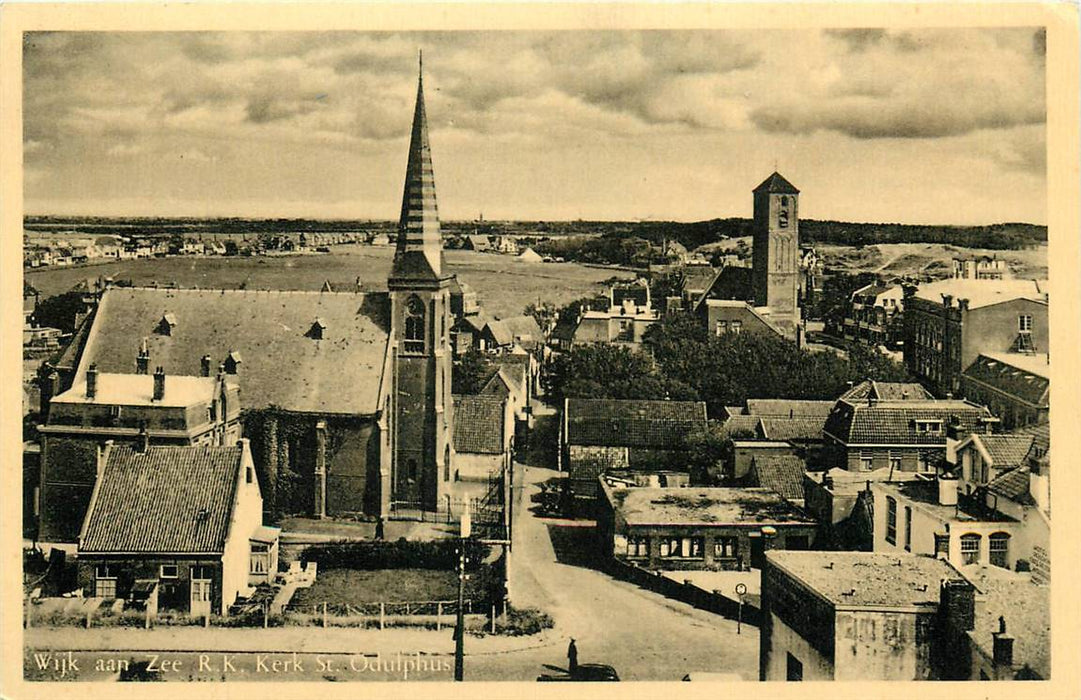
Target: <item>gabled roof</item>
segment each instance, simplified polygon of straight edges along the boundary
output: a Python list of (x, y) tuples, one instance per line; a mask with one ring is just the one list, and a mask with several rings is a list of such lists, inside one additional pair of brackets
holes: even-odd
[(805, 462), (800, 458), (793, 455), (782, 455), (765, 454), (755, 456), (752, 460), (750, 475), (751, 485), (767, 488), (788, 500), (802, 504), (804, 497), (803, 481), (805, 470)]
[(788, 194), (798, 194), (799, 190), (797, 189), (776, 171), (754, 189), (753, 192), (762, 192)]
[(662, 449), (681, 449), (687, 433), (706, 428), (706, 408), (704, 402), (648, 401), (600, 399), (568, 399), (566, 411), (567, 434), (566, 439), (568, 445), (647, 447)]
[(1022, 504), (1030, 504), (1035, 503), (1030, 494), (1030, 484), (1029, 471), (1027, 467), (1015, 467), (1003, 473), (988, 483), (987, 488), (990, 492)]
[(917, 382), (882, 382), (871, 380), (865, 380), (842, 394), (840, 398), (853, 403), (857, 401), (871, 399), (893, 401), (919, 401), (932, 399), (933, 395)]
[[(215, 364), (224, 361), (230, 352), (240, 353), (244, 359), (240, 371), (244, 407), (255, 410), (273, 406), (294, 411), (369, 415), (377, 413), (389, 332), (389, 298), (383, 293), (333, 293), (282, 291), (205, 290), (178, 290), (114, 287), (104, 292), (80, 362), (79, 376), (92, 361), (101, 372), (130, 373), (142, 338), (147, 336), (151, 364), (163, 366), (170, 375), (200, 375), (200, 358), (208, 353)], [(179, 319), (170, 336), (152, 333), (166, 307)], [(316, 316), (327, 324), (320, 341), (306, 336)]]
[[(927, 445), (944, 446), (946, 442), (945, 429), (953, 418), (959, 419), (958, 429), (962, 434), (976, 432), (980, 419), (992, 417), (986, 408), (960, 400), (897, 401), (868, 403), (839, 400), (827, 419), (823, 430), (847, 445)], [(939, 433), (917, 432), (916, 421), (937, 421), (941, 423), (941, 429)]]
[(692, 302), (697, 301), (698, 297), (706, 292), (710, 287), (718, 275), (720, 271), (708, 265), (687, 265), (682, 270), (682, 284), (684, 293), (690, 297)]
[(760, 416), (783, 417), (826, 417), (831, 411), (835, 402), (828, 400), (769, 399), (746, 399), (747, 414)]
[(823, 440), (822, 431), (825, 421), (825, 416), (801, 416), (792, 418), (764, 416), (760, 418), (758, 428), (762, 438), (767, 440), (788, 441), (814, 441)]
[[(970, 442), (978, 447), (991, 465), (997, 469), (1004, 469), (1022, 465), (1025, 461), (1031, 449), (1034, 439), (1032, 435), (1016, 434), (1004, 434), (996, 435), (974, 434), (965, 442)], [(957, 448), (962, 450), (964, 443)]]
[(504, 450), (505, 399), (488, 396), (470, 395), (455, 395), (453, 399), (454, 409), (453, 436), (454, 449), (460, 453), (501, 454)]
[(99, 477), (87, 515), (79, 550), (83, 552), (192, 553), (198, 552), (219, 553), (223, 551), (230, 524), (243, 454), (242, 446), (152, 446), (143, 454), (126, 444), (112, 447), (103, 471)]
[(733, 437), (738, 438), (745, 435), (750, 435), (757, 436), (761, 417), (759, 416), (736, 414), (729, 417), (721, 426), (720, 431), (726, 437)]
[(523, 315), (502, 319), (502, 323), (506, 328), (514, 340), (521, 342), (531, 347), (543, 340), (543, 334), (535, 318), (530, 315)]
[(508, 345), (514, 342), (514, 338), (508, 326), (502, 320), (493, 320), (488, 322), (487, 327), (488, 331), (491, 336), (494, 343), (499, 346)]

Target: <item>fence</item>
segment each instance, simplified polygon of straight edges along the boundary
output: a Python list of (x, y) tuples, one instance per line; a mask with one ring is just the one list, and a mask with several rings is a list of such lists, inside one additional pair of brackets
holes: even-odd
[[(737, 601), (727, 597), (716, 591), (709, 591), (693, 584), (688, 581), (680, 582), (665, 576), (661, 573), (648, 570), (632, 563), (611, 559), (609, 568), (613, 575), (665, 596), (731, 619), (737, 619), (740, 615), (740, 605)], [(746, 602), (742, 606), (742, 622), (758, 627), (761, 614), (759, 608)]]
[[(398, 626), (414, 626), (433, 627), (438, 630), (455, 626), (458, 609), (457, 600), (445, 601), (405, 601), (347, 604), (318, 603), (286, 606), (283, 612), (302, 618), (307, 617), (314, 623), (326, 627), (343, 623), (353, 626), (357, 623), (365, 627), (369, 626), (381, 629)], [(468, 628), (488, 624), (495, 633), (497, 616), (502, 612), (495, 606), (476, 606), (473, 600), (466, 599), (463, 605), (463, 615)], [(488, 610), (474, 610), (475, 607), (488, 607)]]

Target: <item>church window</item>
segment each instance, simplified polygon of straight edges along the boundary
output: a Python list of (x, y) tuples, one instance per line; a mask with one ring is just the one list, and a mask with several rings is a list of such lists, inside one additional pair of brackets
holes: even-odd
[(786, 196), (781, 195), (780, 202), (781, 206), (787, 206), (788, 202), (788, 200), (787, 196)]
[(406, 306), (404, 327), (405, 331), (404, 338), (404, 350), (408, 353), (421, 353), (425, 351), (425, 308), (423, 303), (417, 296), (411, 296), (408, 301)]
[(780, 209), (778, 216), (778, 225), (782, 228), (787, 228), (788, 224), (788, 212), (784, 209)]

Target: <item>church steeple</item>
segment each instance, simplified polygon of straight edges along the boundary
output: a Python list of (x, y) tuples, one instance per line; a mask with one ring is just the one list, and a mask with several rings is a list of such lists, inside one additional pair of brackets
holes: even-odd
[(434, 180), (423, 92), (423, 74), (422, 57), (420, 57), (417, 94), (411, 136), (396, 250), (391, 275), (391, 283), (442, 278), (443, 254)]

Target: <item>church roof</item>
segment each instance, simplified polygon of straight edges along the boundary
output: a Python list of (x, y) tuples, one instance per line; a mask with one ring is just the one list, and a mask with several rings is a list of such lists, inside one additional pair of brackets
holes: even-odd
[(397, 248), (394, 259), (391, 276), (391, 280), (439, 279), (442, 275), (443, 253), (434, 179), (423, 94), (423, 73), (418, 78), (418, 85), (398, 232)]
[[(113, 287), (104, 293), (80, 360), (79, 377), (93, 361), (102, 373), (131, 373), (142, 339), (146, 337), (152, 365), (163, 366), (168, 375), (200, 375), (202, 355), (210, 355), (215, 366), (232, 353), (239, 353), (244, 360), (239, 371), (244, 407), (255, 410), (272, 406), (293, 411), (370, 415), (377, 413), (389, 333), (389, 305), (386, 293), (339, 293), (279, 291), (158, 289)], [(177, 320), (168, 335), (157, 331), (160, 319), (167, 309)], [(310, 338), (309, 330), (315, 317), (326, 323), (321, 339)]]
[(752, 191), (757, 192), (762, 192), (788, 194), (798, 194), (799, 190), (796, 188), (782, 176), (778, 172), (774, 172), (757, 187)]

